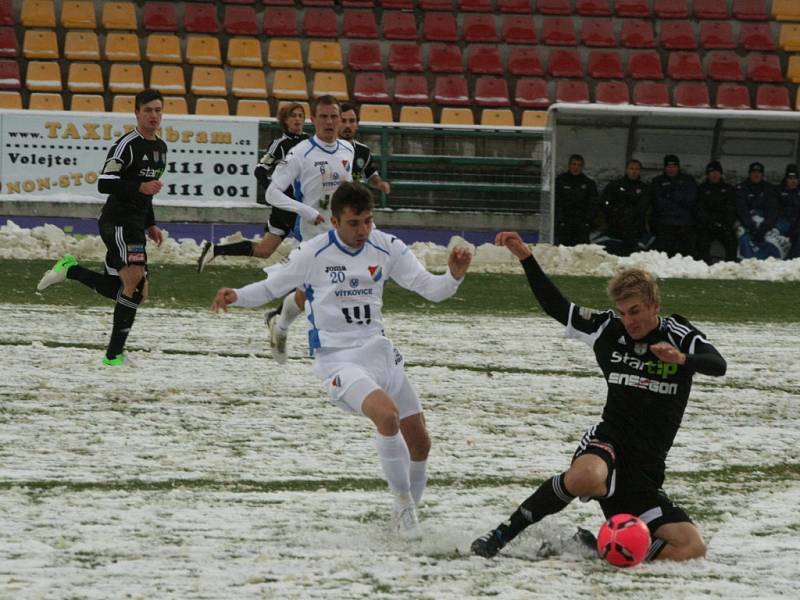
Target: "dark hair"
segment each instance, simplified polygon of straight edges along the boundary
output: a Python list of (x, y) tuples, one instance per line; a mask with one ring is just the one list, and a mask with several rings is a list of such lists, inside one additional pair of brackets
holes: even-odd
[(347, 112), (352, 110), (355, 114), (357, 123), (359, 120), (359, 112), (355, 104), (351, 102), (345, 102), (341, 104), (341, 113)]
[(328, 94), (319, 97), (314, 104), (313, 109), (313, 115), (316, 116), (318, 111), (318, 107), (323, 106), (335, 106), (340, 107), (340, 114), (341, 112), (341, 105), (339, 101), (335, 96)]
[(371, 191), (363, 184), (352, 182), (346, 182), (341, 184), (333, 195), (331, 201), (331, 214), (338, 219), (341, 215), (346, 207), (350, 207), (355, 214), (360, 214), (367, 210), (374, 210), (374, 199)]
[(292, 112), (298, 108), (302, 110), (305, 119), (305, 107), (299, 102), (289, 102), (280, 106), (278, 113), (278, 120), (284, 132), (288, 131), (287, 123), (288, 119)]
[(163, 107), (164, 100), (163, 95), (157, 90), (150, 88), (136, 94), (135, 99), (135, 109), (138, 110), (144, 105), (155, 100), (160, 100)]
[(630, 165), (634, 163), (638, 165), (641, 169), (642, 165), (642, 163), (638, 159), (632, 158), (628, 160), (626, 164), (626, 168), (630, 166)]
[(581, 163), (585, 163), (584, 158), (582, 155), (578, 154), (574, 154), (570, 155), (569, 160), (568, 162), (572, 162), (573, 160), (577, 160), (581, 162)]

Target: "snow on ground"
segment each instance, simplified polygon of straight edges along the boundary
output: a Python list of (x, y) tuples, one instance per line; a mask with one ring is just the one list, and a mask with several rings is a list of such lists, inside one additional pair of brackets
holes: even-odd
[(388, 527), (390, 499), (380, 476), (368, 422), (330, 405), (311, 374), (300, 326), (291, 331), (289, 364), (280, 368), (267, 358), (259, 312), (239, 310), (220, 317), (201, 311), (142, 308), (130, 340), (135, 367), (108, 369), (99, 364), (112, 314), (106, 309), (73, 310), (51, 306), (0, 305), (0, 345), (5, 346), (0, 419), (0, 597), (51, 598), (479, 598), (774, 598), (795, 596), (800, 551), (797, 466), (800, 461), (800, 362), (796, 350), (797, 331), (776, 325), (725, 325), (699, 322), (730, 362), (726, 378), (699, 378), (669, 462), (666, 490), (695, 517), (709, 544), (708, 559), (679, 565), (655, 563), (624, 572), (569, 552), (543, 560), (535, 556), (541, 542), (567, 536), (576, 523), (596, 530), (602, 519), (598, 506), (576, 502), (560, 514), (528, 530), (496, 560), (469, 556), (469, 542), (508, 515), (539, 481), (564, 469), (581, 432), (599, 418), (605, 389), (588, 347), (562, 337), (558, 324), (534, 316), (464, 321), (455, 315), (390, 314), (387, 332), (405, 356), (410, 376), (422, 396), (434, 444), (430, 465), (432, 478), (420, 516), (427, 536), (416, 546), (395, 541)]
[[(572, 248), (542, 245), (536, 247), (535, 254), (547, 273), (558, 275), (581, 275), (610, 276), (620, 268), (633, 266), (646, 268), (660, 277), (677, 277), (719, 279), (738, 279), (800, 281), (800, 259), (785, 261), (770, 259), (763, 261), (752, 259), (736, 263), (720, 263), (710, 266), (701, 261), (679, 256), (670, 258), (666, 254), (654, 251), (639, 253), (623, 258), (609, 255), (598, 245), (583, 245)], [(50, 224), (30, 229), (22, 229), (12, 222), (0, 227), (0, 258), (57, 259), (67, 252), (83, 260), (102, 260), (105, 255), (105, 248), (98, 236), (77, 237), (65, 233), (59, 228)], [(192, 264), (196, 262), (202, 248), (192, 239), (175, 240), (168, 237), (160, 249), (153, 244), (148, 245), (148, 255), (151, 264), (168, 263)], [(477, 248), (471, 271), (475, 272), (521, 272), (518, 261), (504, 248), (484, 244)], [(411, 246), (416, 256), (431, 270), (443, 270), (447, 263), (448, 249), (431, 243), (415, 243)], [(281, 260), (292, 248), (291, 241), (282, 245), (270, 260), (248, 259), (251, 266), (262, 266)], [(448, 246), (470, 244), (455, 236)], [(240, 257), (232, 264), (246, 264)]]

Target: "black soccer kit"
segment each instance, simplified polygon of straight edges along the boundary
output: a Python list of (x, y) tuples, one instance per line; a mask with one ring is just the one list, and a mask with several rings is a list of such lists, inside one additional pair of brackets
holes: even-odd
[[(254, 171), (256, 177), (265, 190), (269, 186), (272, 175), (275, 169), (285, 158), (291, 148), (309, 137), (306, 133), (295, 134), (286, 132), (280, 137), (273, 140), (267, 152), (259, 162)], [(265, 230), (284, 239), (292, 232), (298, 217), (296, 213), (273, 206)], [(294, 199), (294, 190), (291, 185), (283, 193)]]
[(352, 173), (353, 182), (365, 183), (378, 171), (373, 161), (371, 152), (368, 146), (355, 140), (350, 140), (354, 147), (354, 157)]

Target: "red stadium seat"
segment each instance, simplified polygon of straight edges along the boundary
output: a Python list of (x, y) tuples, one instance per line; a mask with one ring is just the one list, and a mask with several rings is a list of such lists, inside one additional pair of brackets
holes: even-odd
[(602, 19), (584, 18), (582, 22), (581, 40), (583, 45), (593, 47), (617, 47), (617, 41), (614, 34), (613, 23), (612, 19)]
[[(414, 0), (381, 0), (381, 5), (384, 9), (407, 10), (413, 10), (414, 6)], [(291, 0), (292, 5), (294, 2)]]
[(483, 107), (494, 107), (496, 108), (512, 106), (509, 98), (508, 83), (505, 78), (484, 76), (485, 77), (478, 77), (475, 82), (475, 89), (474, 100), (477, 105)]
[(335, 3), (334, 0), (301, 0), (301, 4), (304, 6), (319, 7), (333, 7)]
[(292, 6), (295, 4), (294, 0), (262, 0), (263, 4), (267, 5), (284, 6)]
[(419, 44), (409, 43), (392, 43), (389, 49), (388, 65), (391, 70), (398, 71), (407, 71), (420, 72), (424, 70), (421, 55), (421, 48)]
[(687, 21), (665, 21), (661, 23), (660, 39), (662, 48), (674, 50), (678, 49), (683, 50), (691, 50), (697, 47), (691, 23)]
[(378, 31), (373, 11), (367, 10), (348, 10), (344, 10), (343, 25), (343, 36), (349, 38), (366, 38), (375, 39), (379, 37)]
[(303, 22), (303, 28), (305, 35), (312, 37), (319, 37), (336, 38), (339, 34), (336, 14), (333, 9), (329, 8), (304, 9)]
[(13, 58), (19, 55), (19, 46), (14, 28), (10, 27), (0, 27), (0, 57), (5, 58)]
[(216, 14), (216, 6), (209, 4), (190, 4), (188, 3), (184, 5), (185, 12), (184, 21), (184, 28), (186, 32), (193, 33), (218, 33), (220, 29)]
[(727, 51), (717, 51), (713, 52), (709, 52), (707, 56), (708, 61), (707, 68), (708, 75), (710, 79), (718, 81), (743, 81), (744, 77), (741, 64), (739, 57), (735, 52)]
[(292, 8), (267, 8), (264, 12), (264, 33), (269, 37), (298, 37), (298, 31), (296, 17), (296, 11)]
[(621, 39), (622, 46), (629, 48), (654, 48), (656, 44), (652, 23), (648, 21), (634, 19), (636, 20), (626, 20), (622, 22)]
[(740, 24), (739, 46), (747, 50), (768, 51), (774, 51), (776, 48), (776, 42), (775, 37), (772, 33), (771, 28), (769, 23), (758, 23), (744, 22)]
[(493, 9), (491, 0), (459, 0), (458, 5), (459, 12), (483, 12), (490, 13)]
[(502, 27), (502, 39), (505, 43), (512, 44), (536, 44), (537, 39), (533, 21), (530, 16), (506, 15), (503, 20)]
[(576, 49), (555, 49), (551, 50), (548, 62), (548, 73), (554, 77), (583, 77), (584, 73), (579, 53)]
[(618, 52), (609, 50), (593, 50), (589, 53), (588, 62), (588, 73), (590, 77), (601, 79), (620, 79), (624, 77), (621, 58)]
[(549, 45), (560, 45), (573, 46), (577, 45), (577, 38), (572, 18), (550, 18), (544, 20), (542, 35), (542, 43)]
[(757, 88), (756, 95), (756, 108), (764, 110), (791, 110), (789, 90), (784, 85), (761, 85)]
[(458, 106), (469, 106), (470, 100), (466, 78), (458, 75), (452, 75), (450, 76), (440, 76), (436, 78), (434, 90), (434, 100), (438, 103), (443, 105)]
[(702, 48), (709, 49), (734, 49), (736, 45), (733, 34), (733, 28), (731, 22), (715, 22), (705, 21), (700, 23), (700, 43)]
[(767, 21), (769, 18), (766, 4), (766, 0), (733, 0), (733, 7), (732, 12), (735, 19), (749, 21)]
[(21, 80), (18, 60), (0, 60), (0, 89), (5, 90), (17, 90), (21, 88)]
[(378, 42), (354, 42), (349, 45), (348, 57), (347, 55), (349, 69), (356, 71), (383, 71), (380, 46)]
[(421, 10), (430, 11), (452, 11), (454, 7), (453, 6), (453, 0), (418, 0), (418, 5)]
[(467, 52), (467, 67), (469, 72), (474, 74), (503, 75), (504, 71), (501, 61), (499, 48), (496, 46), (469, 46)]
[(780, 82), (784, 81), (779, 56), (775, 54), (768, 54), (752, 53), (747, 56), (746, 63), (747, 79), (752, 81), (763, 82)]
[(548, 84), (546, 80), (539, 78), (521, 78), (517, 80), (514, 100), (516, 105), (523, 108), (546, 108), (552, 103), (550, 95), (548, 91)]
[(708, 88), (706, 84), (702, 82), (681, 82), (675, 87), (674, 94), (674, 104), (676, 107), (697, 108), (710, 108), (710, 97)]
[(223, 0), (223, 3), (228, 4), (255, 4), (255, 0)]
[(634, 88), (634, 104), (638, 105), (670, 107), (668, 88), (665, 83), (655, 82), (638, 82)]
[(389, 94), (386, 79), (383, 73), (377, 72), (371, 72), (369, 73), (360, 73), (356, 74), (353, 87), (353, 98), (358, 102), (362, 103), (367, 102), (378, 103), (392, 101)]
[(250, 6), (232, 6), (225, 6), (223, 25), (224, 31), (229, 35), (259, 35), (259, 29), (254, 8)]
[(672, 52), (669, 56), (667, 72), (669, 77), (676, 80), (701, 80), (705, 78), (698, 53), (690, 52)]
[(646, 18), (650, 16), (650, 11), (648, 3), (648, 0), (615, 0), (615, 12), (618, 17), (631, 17)]
[(531, 14), (532, 9), (530, 0), (496, 0), (497, 9), (503, 13), (518, 13)]
[(595, 90), (595, 102), (603, 104), (630, 104), (630, 96), (627, 84), (623, 81), (602, 81), (597, 83)]
[(570, 15), (572, 11), (570, 4), (570, 0), (537, 0), (536, 7), (538, 13), (545, 15)]
[(493, 15), (473, 14), (468, 14), (463, 16), (464, 40), (468, 42), (494, 42), (498, 40), (494, 17)]
[(424, 75), (410, 74), (400, 74), (395, 78), (394, 95), (394, 100), (402, 104), (426, 104), (430, 102), (430, 97), (428, 92), (427, 81)]
[(694, 16), (698, 19), (710, 19), (723, 20), (729, 18), (728, 5), (727, 0), (693, 0), (693, 10)]
[(728, 109), (752, 109), (750, 95), (747, 89), (744, 85), (736, 84), (720, 84), (717, 90), (715, 107), (719, 108)]
[(612, 14), (609, 3), (609, 0), (577, 0), (575, 8), (577, 13), (582, 16), (596, 17), (599, 16), (609, 16)]
[(423, 28), (425, 40), (436, 41), (453, 42), (458, 40), (457, 22), (454, 15), (450, 13), (435, 13), (431, 12), (424, 15)]
[(589, 91), (587, 82), (582, 80), (559, 80), (556, 86), (556, 102), (579, 103), (589, 103)]
[(539, 53), (538, 48), (534, 47), (511, 47), (508, 59), (508, 71), (511, 75), (518, 76), (544, 76), (544, 71)]
[(13, 7), (12, 0), (0, 0), (0, 25), (6, 25), (13, 26), (16, 22), (14, 16), (14, 11)]
[(649, 50), (645, 50), (631, 53), (628, 60), (628, 76), (633, 79), (640, 79), (659, 80), (664, 78), (660, 55), (655, 51)]
[(655, 0), (654, 9), (656, 17), (663, 19), (687, 19), (689, 16), (688, 4), (687, 0)]
[(428, 68), (435, 73), (464, 73), (463, 61), (460, 49), (457, 45), (440, 43), (430, 45), (429, 50)]
[(357, 8), (370, 9), (374, 8), (374, 2), (370, 0), (342, 0), (341, 5), (346, 8)]
[(382, 18), (383, 34), (386, 39), (393, 40), (417, 40), (417, 27), (415, 17), (413, 13), (398, 12), (392, 11), (385, 11)]
[(145, 3), (143, 11), (143, 26), (146, 31), (158, 31), (175, 32), (178, 28), (175, 2), (154, 2), (150, 1)]

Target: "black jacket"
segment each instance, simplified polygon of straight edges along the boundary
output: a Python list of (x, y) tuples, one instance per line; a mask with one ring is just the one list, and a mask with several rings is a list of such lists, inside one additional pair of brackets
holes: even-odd
[(566, 172), (557, 176), (555, 183), (556, 188), (555, 203), (555, 220), (557, 227), (577, 228), (589, 230), (597, 215), (598, 209), (598, 195), (596, 182), (584, 174), (576, 176)]
[(614, 238), (629, 241), (638, 241), (645, 233), (645, 221), (649, 203), (646, 184), (640, 179), (633, 180), (625, 176), (608, 183), (604, 189), (601, 199), (600, 207), (606, 220), (608, 235)]
[[(737, 215), (741, 225), (751, 233), (761, 232), (761, 236), (765, 232), (774, 227), (778, 214), (778, 198), (774, 186), (764, 180), (757, 184), (752, 183), (749, 178), (739, 184), (736, 188), (736, 199)], [(755, 211), (764, 218), (761, 226), (757, 226), (750, 212)]]
[(733, 186), (723, 181), (715, 184), (705, 180), (698, 188), (698, 195), (696, 217), (698, 227), (705, 228), (719, 226), (729, 229), (733, 227), (736, 220), (736, 192)]
[(656, 177), (651, 181), (648, 190), (649, 199), (652, 211), (651, 216), (651, 224), (656, 232), (659, 225), (670, 226), (683, 226), (690, 227), (694, 225), (694, 215), (697, 199), (697, 187), (694, 179), (686, 174), (680, 173), (674, 178), (670, 178), (663, 174)]

